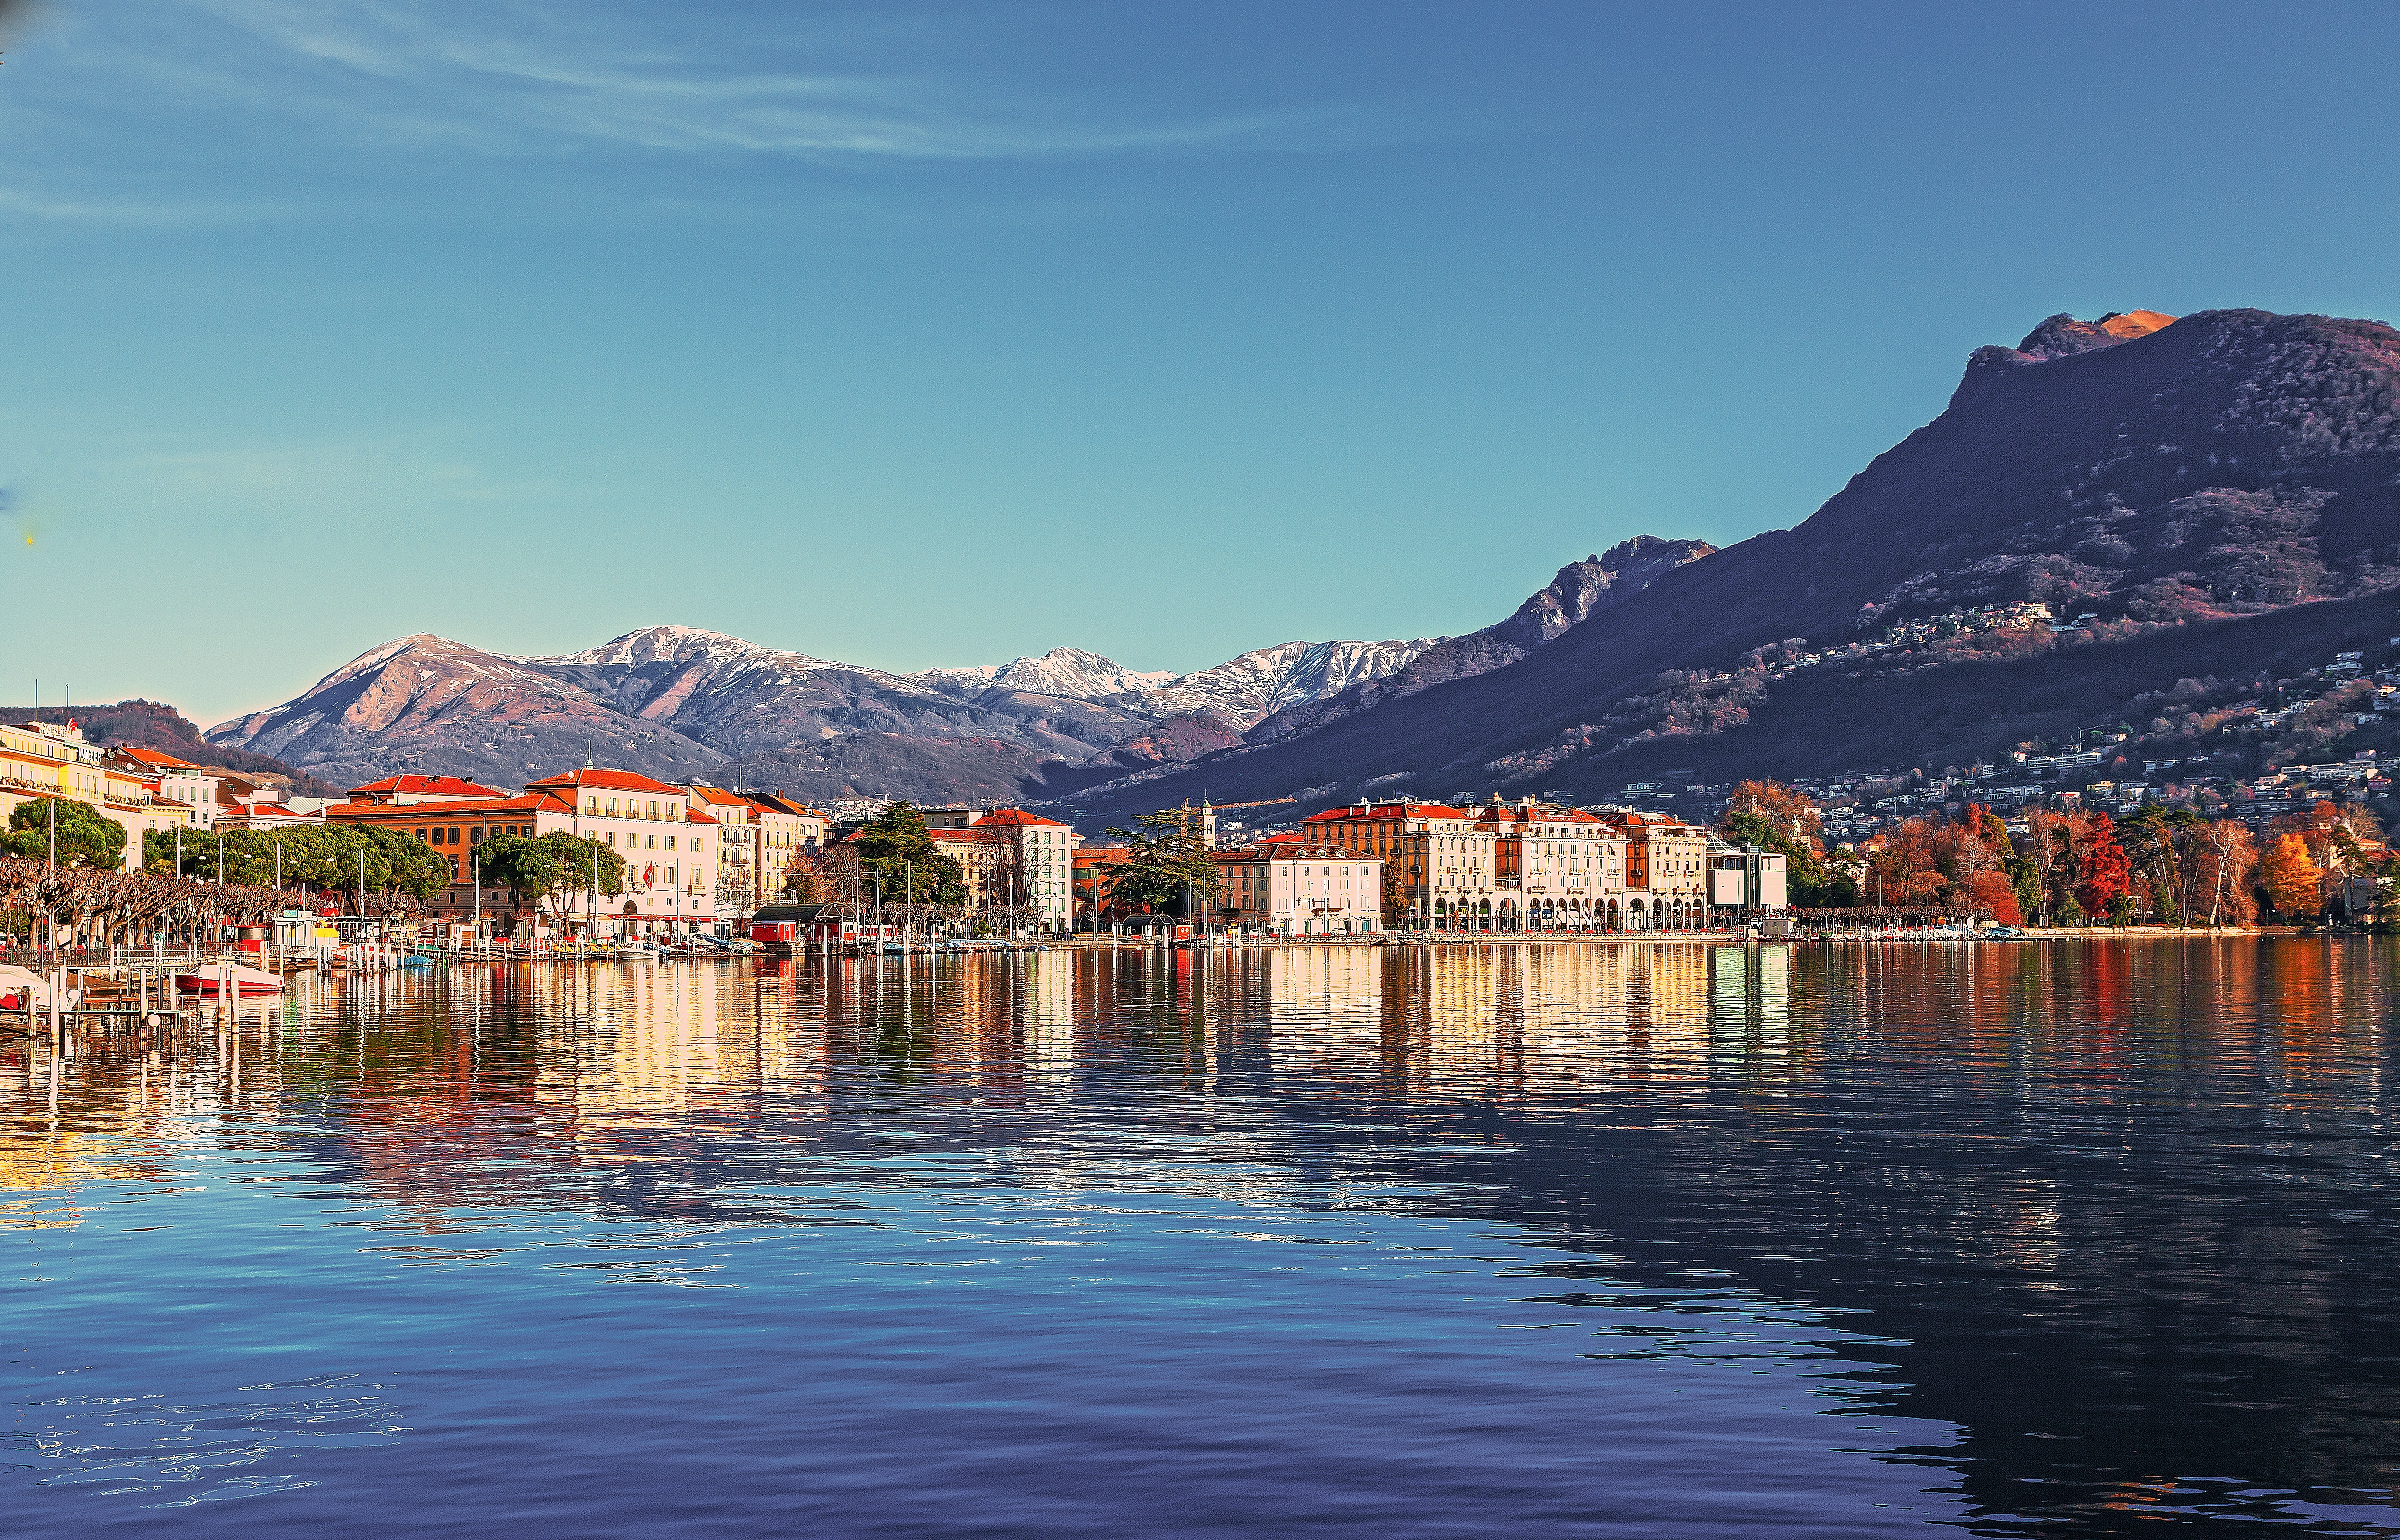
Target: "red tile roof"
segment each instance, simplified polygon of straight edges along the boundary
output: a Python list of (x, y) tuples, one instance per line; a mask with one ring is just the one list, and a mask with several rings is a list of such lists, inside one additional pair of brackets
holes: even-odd
[(120, 745), (111, 752), (143, 765), (156, 768), (190, 769), (199, 768), (176, 757), (153, 749), (130, 745)]
[(410, 774), (397, 774), (348, 790), (352, 799), (363, 799), (366, 794), (380, 792), (400, 795), (420, 795), (437, 797), (490, 798), (507, 797), (507, 792), (453, 776), (432, 776)]
[(789, 815), (826, 820), (827, 815), (802, 803), (777, 794), (759, 793), (753, 796), (752, 800), (762, 807)]
[(1020, 809), (1009, 808), (997, 810), (975, 821), (978, 826), (1000, 826), (1006, 827), (1037, 826), (1064, 828), (1069, 826), (1058, 822), (1030, 813)]
[(578, 769), (559, 775), (526, 784), (526, 790), (552, 790), (568, 787), (637, 791), (682, 797), (685, 790), (636, 773), (611, 770)]
[(359, 801), (326, 808), (325, 816), (328, 820), (407, 823), (412, 822), (465, 821), (499, 815), (546, 813), (564, 816), (573, 813), (573, 806), (552, 794), (529, 793), (512, 797), (503, 796), (488, 800), (402, 804), (375, 801)]
[(1393, 802), (1361, 805), (1355, 804), (1343, 808), (1329, 810), (1303, 820), (1303, 824), (1330, 823), (1366, 819), (1387, 820), (1424, 818), (1471, 820), (1476, 814), (1448, 805), (1426, 803)]

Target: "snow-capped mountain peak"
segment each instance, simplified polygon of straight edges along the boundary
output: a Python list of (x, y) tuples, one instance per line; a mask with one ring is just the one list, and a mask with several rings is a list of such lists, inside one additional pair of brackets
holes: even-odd
[(993, 688), (1081, 699), (1094, 699), (1145, 692), (1168, 685), (1178, 676), (1171, 671), (1144, 672), (1128, 669), (1099, 654), (1071, 647), (1056, 647), (1037, 657), (1019, 657), (1005, 664), (931, 669), (906, 677), (953, 692), (976, 692)]

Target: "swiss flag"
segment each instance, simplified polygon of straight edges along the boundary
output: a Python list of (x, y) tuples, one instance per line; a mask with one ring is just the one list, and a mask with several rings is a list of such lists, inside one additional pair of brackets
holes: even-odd
[(646, 887), (654, 885), (656, 874), (656, 865), (652, 864), (645, 866), (643, 876), (643, 882)]

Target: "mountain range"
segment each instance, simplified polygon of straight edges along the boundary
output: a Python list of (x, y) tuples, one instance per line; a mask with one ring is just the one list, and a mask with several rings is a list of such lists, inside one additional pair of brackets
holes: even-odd
[[(1571, 799), (1601, 798), (1671, 767), (1702, 777), (1813, 774), (1879, 766), (1970, 764), (2025, 741), (2121, 716), (2138, 727), (2169, 697), (2199, 698), (2328, 647), (2387, 651), (2400, 572), (2400, 333), (2379, 321), (2220, 309), (2175, 318), (2149, 311), (2044, 320), (2015, 347), (1976, 349), (1944, 411), (1862, 470), (1810, 517), (1668, 571), (1504, 666), (1389, 699), (1400, 675), (1362, 691), (1362, 707), (1285, 736), (1251, 742), (1134, 788), (1090, 788), (1077, 803), (1092, 818), (1207, 791), (1222, 800), (1295, 793), (1302, 811), (1370, 792), (1545, 794)], [(2015, 604), (2046, 605), (2056, 624), (1987, 625), (1968, 613), (1937, 646), (1887, 644), (1902, 622)]]
[(769, 785), (824, 800), (906, 796), (919, 800), (1037, 800), (1240, 745), (1258, 725), (1317, 704), (1350, 701), (1387, 679), (1415, 688), (1413, 664), (1438, 659), (1442, 678), (1516, 657), (1706, 546), (1642, 538), (1571, 565), (1507, 620), (1466, 638), (1277, 643), (1184, 675), (1131, 670), (1093, 652), (1067, 647), (998, 665), (895, 673), (769, 648), (721, 634), (677, 625), (645, 628), (585, 651), (545, 657), (510, 657), (424, 634), (386, 643), (350, 661), (288, 702), (211, 728), (207, 740), (222, 748), (273, 757), (328, 780), (366, 779), (398, 770), (441, 771), (511, 784), (584, 762), (586, 755), (665, 778)]
[(707, 631), (653, 626), (579, 654), (515, 659), (423, 635), (373, 648), (286, 704), (211, 729), (209, 742), (336, 781), (401, 770), (449, 771), (510, 784), (595, 756), (656, 774), (780, 788), (806, 797), (1032, 800), (1093, 824), (1185, 797), (1298, 797), (1297, 811), (1369, 793), (1533, 793), (1591, 800), (1672, 766), (1710, 776), (1960, 762), (2278, 665), (2335, 642), (2381, 644), (2400, 576), (2400, 334), (2381, 322), (2227, 309), (2181, 317), (2135, 309), (2086, 321), (2053, 315), (2011, 348), (1977, 348), (1943, 411), (1869, 465), (1808, 518), (1728, 547), (1641, 536), (1567, 566), (1508, 618), (1464, 637), (1277, 644), (1186, 675), (1141, 672), (1071, 647), (995, 665), (900, 674), (770, 649)]

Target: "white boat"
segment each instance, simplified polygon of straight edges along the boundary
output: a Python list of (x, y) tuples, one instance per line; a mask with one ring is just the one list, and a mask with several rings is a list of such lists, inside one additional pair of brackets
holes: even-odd
[[(48, 1009), (51, 1002), (51, 988), (48, 981), (41, 975), (21, 967), (0, 965), (0, 1012), (36, 1012)], [(74, 991), (70, 991), (62, 1008), (71, 1010), (78, 1003)]]
[(221, 965), (176, 974), (176, 987), (184, 992), (213, 997), (219, 993), (221, 982), (228, 983), (235, 998), (280, 993), (285, 987), (281, 977), (265, 971), (239, 965)]

